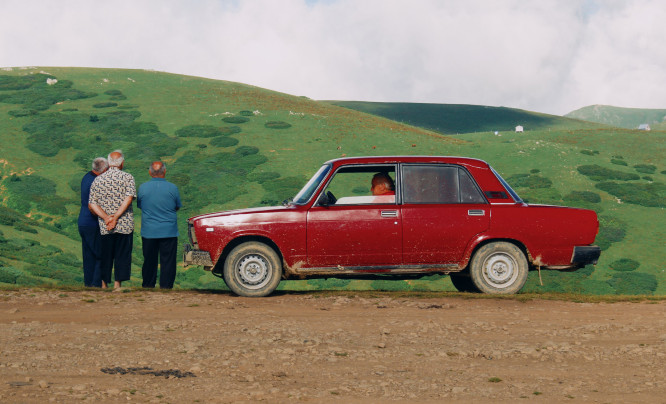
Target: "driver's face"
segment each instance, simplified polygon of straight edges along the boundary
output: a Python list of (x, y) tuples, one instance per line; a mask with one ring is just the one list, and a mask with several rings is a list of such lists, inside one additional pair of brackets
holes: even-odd
[(375, 195), (381, 195), (387, 192), (388, 190), (385, 184), (378, 178), (374, 179), (373, 178), (371, 189), (372, 194)]

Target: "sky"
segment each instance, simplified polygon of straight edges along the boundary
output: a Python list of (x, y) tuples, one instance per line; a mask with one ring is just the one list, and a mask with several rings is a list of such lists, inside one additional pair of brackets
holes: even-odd
[(65, 66), (146, 69), (238, 82), (318, 100), (346, 100), (391, 102), (409, 102), (503, 106), (559, 115), (596, 103), (623, 107), (666, 109), (666, 1), (662, 0), (102, 0), (0, 0), (3, 17), (0, 27), (0, 67), (41, 66)]

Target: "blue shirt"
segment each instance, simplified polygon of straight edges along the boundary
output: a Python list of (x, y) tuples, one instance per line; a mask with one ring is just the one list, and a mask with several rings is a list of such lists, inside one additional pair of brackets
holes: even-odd
[(78, 220), (78, 226), (83, 227), (99, 227), (98, 223), (97, 216), (90, 212), (88, 207), (90, 190), (93, 182), (97, 176), (94, 172), (90, 171), (82, 178), (81, 185), (81, 206), (79, 215)]
[(179, 191), (176, 185), (167, 181), (163, 178), (152, 178), (151, 180), (141, 185), (138, 191), (137, 206), (142, 210), (141, 229), (141, 236), (145, 238), (161, 238), (178, 237), (177, 216), (176, 211), (182, 206)]

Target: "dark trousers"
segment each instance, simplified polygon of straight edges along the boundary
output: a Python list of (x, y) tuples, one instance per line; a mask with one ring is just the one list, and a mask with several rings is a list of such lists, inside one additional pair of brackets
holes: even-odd
[(142, 248), (144, 260), (142, 268), (142, 275), (143, 279), (142, 286), (145, 288), (153, 288), (156, 284), (158, 257), (160, 265), (160, 277), (159, 284), (161, 289), (169, 289), (173, 288), (176, 274), (176, 261), (177, 237), (151, 239), (142, 237)]
[(85, 287), (101, 287), (101, 236), (99, 226), (79, 226), (79, 232), (82, 242), (82, 255), (83, 261), (84, 283)]
[(110, 283), (112, 270), (115, 265), (114, 280), (122, 282), (130, 279), (131, 271), (131, 257), (133, 245), (133, 233), (127, 234), (114, 233), (101, 236), (101, 277), (104, 282)]

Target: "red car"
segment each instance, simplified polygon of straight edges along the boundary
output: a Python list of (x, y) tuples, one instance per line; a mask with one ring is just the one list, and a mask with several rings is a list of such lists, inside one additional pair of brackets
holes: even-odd
[(185, 245), (184, 261), (186, 265), (200, 265), (222, 279), (233, 292), (242, 296), (266, 296), (275, 290), (281, 279), (345, 277), (376, 278), (403, 278), (448, 273), (458, 290), (502, 294), (516, 293), (523, 287), (530, 269), (574, 269), (597, 263), (601, 249), (593, 245), (599, 226), (595, 211), (574, 208), (525, 204), (500, 175), (484, 161), (462, 157), (393, 156), (346, 158), (327, 161), (294, 198), (282, 206), (228, 211), (197, 216), (188, 219), (189, 244)]

